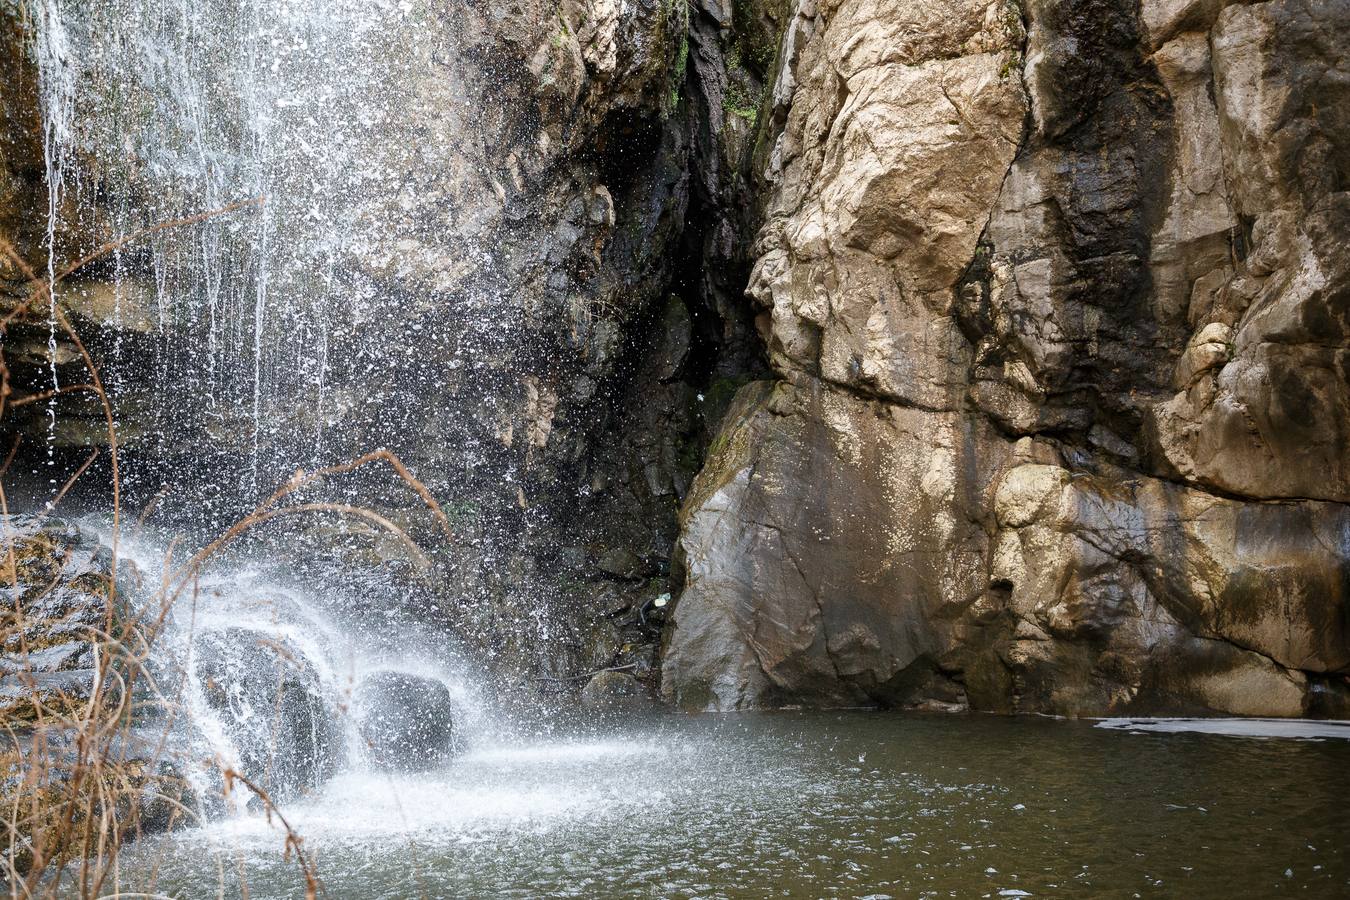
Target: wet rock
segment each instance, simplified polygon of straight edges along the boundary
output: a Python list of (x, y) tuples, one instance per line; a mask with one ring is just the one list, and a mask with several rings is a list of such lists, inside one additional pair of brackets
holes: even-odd
[(640, 635), (634, 635), (634, 639), (624, 643), (619, 654), (614, 661), (615, 666), (624, 668), (640, 681), (646, 682), (656, 673), (658, 666), (659, 646), (654, 643), (643, 643)]
[(630, 550), (623, 548), (614, 548), (603, 553), (597, 563), (597, 567), (606, 574), (623, 579), (636, 579), (641, 578), (650, 573), (650, 567), (638, 556)]
[(735, 709), (798, 703), (832, 706), (909, 702), (915, 676), (957, 645), (955, 622), (980, 591), (988, 539), (973, 520), (980, 488), (962, 463), (980, 439), (959, 416), (891, 406), (823, 388), (755, 383), (741, 391), (682, 512), (685, 586), (673, 609), (662, 665), (662, 691), (668, 700), (687, 709)]
[(16, 723), (32, 723), (54, 716), (76, 717), (88, 703), (92, 695), (95, 678), (93, 670), (57, 672), (18, 672), (0, 678), (0, 713), (8, 721)]
[[(164, 748), (162, 731), (142, 735), (133, 730), (113, 736), (110, 747), (101, 743), (109, 765), (95, 777), (74, 778), (80, 753), (70, 735), (62, 729), (44, 729), (6, 737), (0, 748), (0, 801), (17, 811), (18, 829), (0, 847), (0, 867), (12, 866), (21, 874), (28, 874), (37, 856), (49, 863), (57, 854), (81, 852), (80, 836), (91, 812), (96, 816), (108, 815), (105, 824), (116, 830), (121, 841), (192, 825), (198, 801), (174, 753)], [(63, 820), (73, 806), (73, 828)]]
[[(695, 79), (693, 57), (721, 66), (722, 48), (690, 51), (690, 20), (703, 14), (683, 3), (521, 0), (503, 6), (456, 0), (446, 8), (389, 9), (369, 37), (333, 55), (309, 44), (291, 54), (278, 84), (329, 84), (293, 73), (332, 72), (352, 89), (327, 92), (323, 116), (335, 129), (317, 136), (291, 106), (275, 122), (289, 137), (275, 163), (288, 171), (311, 151), (346, 158), (347, 188), (310, 197), (298, 178), (266, 206), (297, 248), (332, 228), (346, 234), (325, 287), (300, 271), (256, 345), (273, 378), (261, 396), (263, 428), (237, 399), (253, 365), (224, 350), (208, 361), (217, 326), (251, 334), (249, 321), (212, 320), (182, 286), (207, 284), (249, 292), (257, 266), (232, 264), (256, 251), (261, 218), (251, 207), (202, 226), (164, 231), (110, 268), (69, 279), (60, 295), (116, 391), (122, 444), (135, 446), (136, 482), (170, 480), (215, 512), (221, 473), (247, 471), (260, 484), (276, 484), (310, 461), (319, 433), (332, 459), (390, 445), (440, 498), (459, 493), (476, 508), (445, 568), (474, 591), (493, 578), (497, 558), (521, 548), (550, 570), (527, 585), (493, 584), (494, 602), (463, 613), (463, 630), (491, 660), (518, 620), (500, 610), (522, 595), (552, 592), (557, 546), (612, 546), (609, 523), (623, 518), (622, 541), (643, 559), (671, 550), (676, 500), (698, 464), (690, 426), (692, 324), (698, 317), (705, 365), (722, 325), (697, 296), (671, 296), (676, 269), (697, 294), (698, 237), (682, 240), (692, 186), (692, 134), (698, 131), (706, 158), (722, 158), (722, 138), (681, 105)], [(82, 114), (72, 121), (66, 180), (72, 216), (59, 215), (56, 269), (109, 239), (113, 221), (141, 224), (203, 212), (200, 191), (186, 186), (219, 149), (211, 135), (245, 134), (255, 123), (232, 88), (247, 32), (226, 11), (202, 9), (191, 30), (220, 50), (210, 60), (193, 56), (179, 27), (102, 0), (61, 10), (71, 44), (67, 83)], [(6, 10), (0, 17), (5, 95), (0, 100), (0, 229), (40, 271), (45, 269), (47, 197), (33, 19)], [(7, 325), (5, 349), (16, 397), (50, 388), (47, 319)], [(170, 91), (190, 90), (202, 100), (204, 143), (163, 166), (146, 164), (183, 124)], [(127, 71), (143, 71), (149, 46), (191, 60), (176, 88), (157, 82), (132, 95), (107, 89)], [(101, 420), (73, 394), (60, 397), (56, 446), (106, 446)], [(29, 434), (20, 452), (48, 446), (45, 403), (6, 408), (6, 429)], [(373, 554), (342, 533), (329, 536), (328, 551), (370, 568), (401, 552), (401, 542), (381, 536)], [(630, 408), (642, 413), (640, 451), (609, 452)], [(75, 347), (57, 339), (62, 384), (88, 381)], [(0, 313), (21, 287), (8, 260), (0, 260)], [(592, 559), (572, 553), (558, 579), (593, 576)], [(397, 506), (399, 490), (374, 489), (361, 500)], [(229, 140), (225, 169), (249, 163)], [(335, 306), (323, 300), (332, 289), (362, 301)], [(76, 202), (75, 184), (107, 187)], [(592, 482), (619, 486), (609, 493), (578, 491)], [(595, 610), (579, 609), (570, 625), (585, 625)], [(312, 394), (318, 369), (324, 370), (321, 403)], [(459, 584), (445, 589), (445, 601), (458, 601)]]
[(598, 673), (590, 678), (582, 690), (580, 698), (583, 707), (596, 711), (638, 711), (648, 708), (652, 705), (650, 694), (638, 679), (626, 672), (609, 671)]
[(279, 802), (320, 784), (335, 772), (341, 750), (331, 704), (315, 669), (297, 647), (263, 632), (236, 627), (200, 633), (194, 641), (194, 669), (209, 708), (214, 711), (238, 752), (240, 769)]
[(612, 665), (623, 644), (620, 630), (609, 620), (601, 620), (594, 625), (587, 635), (582, 649), (581, 662), (590, 671), (605, 668)]
[[(1002, 589), (977, 604), (977, 615), (1009, 615), (1015, 620), (987, 650), (973, 652), (966, 665), (974, 683), (988, 683), (990, 665), (1012, 672), (1014, 707), (1081, 714), (1141, 710), (1182, 714), (1207, 711), (1239, 715), (1299, 716), (1317, 705), (1309, 679), (1350, 667), (1350, 640), (1343, 618), (1342, 579), (1350, 567), (1350, 508), (1328, 503), (1244, 504), (1153, 479), (1134, 479), (1122, 484), (1111, 478), (1075, 476), (1060, 467), (1032, 465), (1011, 469), (1000, 483), (994, 504), (1000, 528), (991, 557), (990, 580)], [(994, 705), (998, 699), (977, 692), (974, 702)], [(986, 624), (986, 635), (1001, 629)]]
[(95, 649), (109, 629), (116, 635), (123, 620), (132, 583), (130, 564), (122, 563), (125, 577), (119, 581), (119, 601), (109, 617), (112, 557), (109, 549), (95, 536), (63, 520), (11, 515), (0, 522), (13, 544), (15, 566), (13, 583), (3, 585), (7, 595), (17, 594), (17, 605), (8, 605), (0, 619), (0, 714), (13, 724), (35, 722), (42, 715), (78, 715), (90, 699), (95, 679)]
[(454, 710), (450, 691), (442, 681), (401, 672), (381, 671), (367, 676), (355, 687), (353, 708), (359, 730), (373, 761), (382, 768), (407, 772), (427, 771), (443, 764), (450, 758), (454, 747)]
[(655, 350), (656, 360), (655, 376), (659, 381), (668, 382), (678, 375), (688, 356), (691, 339), (691, 323), (688, 309), (679, 297), (673, 296), (668, 299), (661, 321)]

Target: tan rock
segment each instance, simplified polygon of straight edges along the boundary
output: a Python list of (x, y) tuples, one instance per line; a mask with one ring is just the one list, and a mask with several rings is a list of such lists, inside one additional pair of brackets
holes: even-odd
[[(689, 708), (939, 702), (1006, 711), (1263, 715), (1329, 714), (1350, 698), (1350, 635), (1347, 631), (1350, 505), (1283, 498), (1345, 498), (1347, 397), (1345, 205), (1333, 200), (1341, 120), (1318, 112), (1338, 100), (1324, 74), (1343, 66), (1342, 5), (1318, 13), (1285, 0), (1229, 6), (1219, 0), (1152, 0), (1103, 4), (1088, 19), (1074, 4), (1031, 1), (1023, 93), (989, 66), (1009, 45), (984, 28), (976, 4), (799, 3), (774, 97), (787, 114), (764, 174), (774, 188), (750, 291), (762, 308), (769, 359), (782, 381), (743, 392), (682, 512), (686, 580), (666, 652), (664, 692)], [(1009, 156), (1029, 99), (1032, 128)]]
[[(980, 486), (971, 484), (960, 462), (972, 449), (959, 416), (888, 406), (817, 386), (799, 389), (782, 383), (768, 391), (762, 384), (744, 389), (716, 444), (719, 450), (698, 478), (682, 513), (686, 585), (672, 613), (673, 624), (663, 662), (663, 691), (669, 701), (688, 708), (731, 709), (804, 702), (827, 706), (904, 701), (918, 684), (945, 683), (936, 661), (952, 648), (953, 621), (981, 594), (986, 537), (961, 511)], [(959, 699), (960, 689), (947, 682), (945, 697)]]
[[(1251, 221), (1245, 255), (1225, 285), (1204, 287), (1206, 318), (1234, 326), (1228, 354), (1195, 339), (1178, 365), (1176, 385), (1184, 390), (1150, 412), (1156, 454), (1170, 469), (1195, 482), (1254, 497), (1304, 497), (1350, 501), (1350, 382), (1347, 377), (1350, 331), (1343, 308), (1350, 281), (1350, 207), (1322, 199), (1328, 167), (1337, 165), (1320, 150), (1350, 140), (1344, 123), (1322, 111), (1336, 90), (1321, 72), (1343, 69), (1350, 49), (1350, 9), (1331, 3), (1314, 11), (1305, 5), (1277, 0), (1269, 3), (1230, 6), (1219, 14), (1211, 36), (1213, 81), (1225, 183), (1231, 187), (1234, 206)], [(1216, 379), (1202, 391), (1192, 389), (1197, 374), (1218, 369)]]
[(771, 313), (770, 356), (779, 372), (804, 372), (869, 393), (935, 408), (952, 407), (966, 361), (966, 346), (951, 316), (952, 290), (971, 257), (990, 203), (1016, 148), (1025, 105), (1020, 83), (1007, 72), (1021, 25), (1005, 6), (952, 0), (940, 4), (906, 3), (894, 8), (857, 0), (816, 16), (817, 37), (803, 47), (792, 75), (796, 90), (786, 130), (779, 139), (779, 187), (760, 241), (761, 254), (749, 291)]

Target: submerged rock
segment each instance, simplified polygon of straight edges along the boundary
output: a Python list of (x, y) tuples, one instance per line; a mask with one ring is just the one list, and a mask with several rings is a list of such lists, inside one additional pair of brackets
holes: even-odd
[(454, 708), (449, 688), (440, 680), (394, 671), (380, 671), (367, 676), (358, 684), (353, 697), (357, 724), (372, 761), (382, 768), (408, 772), (426, 771), (445, 763), (454, 751)]

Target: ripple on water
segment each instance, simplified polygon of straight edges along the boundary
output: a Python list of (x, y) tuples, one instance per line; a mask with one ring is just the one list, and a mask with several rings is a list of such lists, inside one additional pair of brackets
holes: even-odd
[[(793, 715), (674, 719), (636, 727), (633, 736), (481, 747), (439, 772), (417, 777), (344, 776), (285, 812), (314, 854), (331, 896), (371, 898), (418, 896), (740, 897), (745, 896), (1042, 896), (1067, 892), (1084, 896), (1263, 896), (1291, 889), (1308, 896), (1350, 896), (1350, 867), (1344, 835), (1350, 831), (1350, 741), (1237, 740), (1222, 735), (1187, 733), (1128, 734), (1076, 722), (805, 713)], [(257, 816), (138, 845), (123, 862), (124, 883), (155, 869), (158, 889), (175, 896), (215, 895), (222, 876), (238, 896), (238, 858), (252, 898), (295, 896), (295, 866), (282, 857), (280, 835)]]

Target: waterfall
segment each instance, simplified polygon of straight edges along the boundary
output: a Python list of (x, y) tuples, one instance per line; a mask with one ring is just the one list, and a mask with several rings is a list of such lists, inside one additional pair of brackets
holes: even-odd
[[(114, 311), (98, 324), (116, 334), (105, 365), (115, 407), (137, 405), (137, 422), (153, 424), (131, 444), (176, 479), (175, 498), (196, 506), (196, 532), (209, 533), (297, 468), (312, 468), (414, 435), (426, 410), (428, 355), (451, 370), (463, 367), (452, 326), (435, 317), (446, 288), (409, 271), (429, 224), (420, 208), (415, 159), (434, 153), (437, 139), (406, 108), (423, 102), (428, 72), (436, 68), (445, 91), (443, 30), (426, 27), (430, 8), (386, 0), (24, 0), (38, 73), (48, 187), (47, 276), (55, 289), (61, 267), (110, 243), (118, 251), (60, 286), (61, 296), (110, 290)], [(349, 587), (321, 600), (268, 561), (242, 556), (207, 574), (174, 608), (158, 659), (189, 758), (251, 774), (282, 800), (344, 771), (434, 764), (450, 752), (476, 714), (468, 683), (444, 643), (410, 620), (373, 619), (365, 596)], [(142, 573), (159, 572), (166, 544), (138, 551)], [(50, 343), (52, 387), (58, 387), (55, 300)], [(193, 768), (199, 796), (217, 795), (219, 784)], [(442, 715), (459, 733), (429, 731), (419, 720)], [(481, 266), (487, 257), (470, 240), (455, 251)]]
[[(407, 611), (378, 605), (368, 588), (323, 597), (314, 586), (297, 583), (281, 566), (233, 561), (198, 579), (173, 607), (152, 664), (158, 708), (163, 712), (144, 726), (153, 733), (168, 728), (172, 746), (205, 816), (248, 813), (252, 791), (222, 801), (222, 772), (239, 771), (267, 790), (273, 802), (283, 802), (316, 790), (338, 774), (370, 776), (390, 772), (415, 772), (435, 768), (490, 729), (487, 711), (461, 656), (444, 636), (426, 632)], [(144, 582), (163, 581), (167, 545), (142, 534), (125, 547)], [(399, 691), (392, 695), (383, 689), (392, 681)]]
[[(50, 266), (92, 250), (70, 241), (118, 241), (154, 225), (241, 205), (190, 226), (153, 231), (119, 253), (114, 265), (98, 267), (62, 288), (68, 292), (111, 281), (118, 325), (129, 328), (133, 313), (149, 326), (149, 349), (118, 343), (120, 358), (107, 361), (117, 387), (122, 369), (154, 370), (159, 396), (134, 401), (153, 406), (154, 453), (164, 459), (195, 453), (205, 444), (227, 457), (238, 492), (249, 497), (271, 488), (278, 474), (329, 459), (325, 431), (345, 415), (356, 421), (346, 443), (390, 444), (416, 425), (390, 398), (390, 371), (415, 369), (430, 326), (419, 322), (441, 302), (426, 286), (399, 282), (408, 273), (398, 254), (425, 254), (425, 248), (409, 246), (434, 225), (419, 217), (419, 185), (409, 181), (415, 159), (434, 152), (432, 135), (406, 109), (423, 102), (427, 75), (449, 53), (440, 30), (427, 27), (434, 10), (404, 2), (353, 0), (97, 0), (76, 4), (52, 0), (28, 0), (48, 154)], [(467, 245), (447, 255), (479, 253)]]

